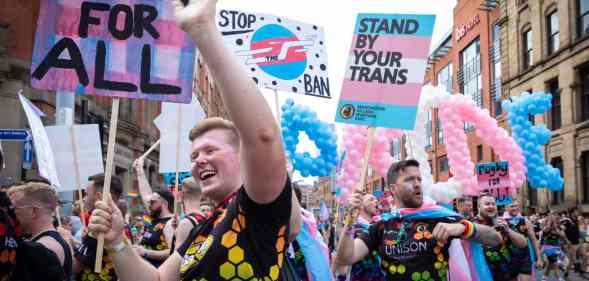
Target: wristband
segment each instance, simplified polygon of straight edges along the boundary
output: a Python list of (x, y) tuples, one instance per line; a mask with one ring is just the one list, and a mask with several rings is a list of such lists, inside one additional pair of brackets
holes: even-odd
[(114, 254), (119, 253), (123, 251), (129, 246), (129, 242), (126, 237), (123, 240), (116, 244), (111, 246), (106, 249), (109, 254)]
[(470, 239), (473, 235), (474, 237), (475, 229), (475, 225), (471, 222), (467, 220), (461, 220), (460, 222), (465, 228), (464, 232), (461, 234), (461, 238), (464, 239)]

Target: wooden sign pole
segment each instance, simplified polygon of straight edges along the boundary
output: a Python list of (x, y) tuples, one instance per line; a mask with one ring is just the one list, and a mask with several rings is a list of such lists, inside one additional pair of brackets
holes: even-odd
[(365, 187), (366, 176), (368, 167), (369, 158), (371, 153), (373, 142), (375, 130), (375, 127), (368, 127), (368, 138), (366, 147), (363, 159), (362, 166), (361, 175), (359, 185), (355, 190), (360, 191), (364, 192), (366, 190)]
[[(105, 173), (105, 179), (102, 192), (103, 195), (102, 200), (105, 201), (109, 200), (110, 196), (110, 187), (113, 170), (114, 155), (114, 151), (116, 140), (116, 135), (119, 111), (119, 98), (113, 98), (111, 113), (109, 132), (109, 136), (107, 152), (106, 168)], [(96, 273), (100, 273), (101, 271), (104, 246), (104, 234), (100, 234), (98, 237), (95, 266), (94, 269)]]
[(140, 159), (144, 159), (145, 158), (150, 154), (159, 146), (161, 139), (158, 139), (146, 152), (139, 157)]
[(180, 143), (182, 112), (182, 108), (181, 104), (178, 104), (178, 109), (177, 128), (176, 151), (176, 160), (175, 179), (174, 200), (174, 204), (173, 208), (174, 216), (175, 218), (178, 214), (179, 196), (179, 167), (180, 147)]
[(81, 180), (79, 162), (79, 152), (78, 145), (76, 140), (74, 127), (72, 124), (69, 128), (70, 134), (70, 138), (72, 145), (73, 150), (74, 172), (79, 200), (81, 214), (80, 218), (82, 222), (82, 226), (83, 230), (86, 230), (86, 222), (84, 216), (85, 211), (83, 199), (83, 194), (81, 184)]

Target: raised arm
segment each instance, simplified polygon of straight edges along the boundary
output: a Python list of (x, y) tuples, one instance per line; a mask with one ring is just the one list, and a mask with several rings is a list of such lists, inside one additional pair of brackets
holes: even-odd
[(536, 263), (537, 267), (541, 268), (542, 266), (542, 254), (539, 241), (536, 237), (533, 226), (529, 220), (525, 218), (525, 222), (527, 231), (528, 238), (531, 242), (534, 250), (536, 259), (535, 263)]
[(369, 250), (365, 243), (360, 239), (353, 239), (353, 226), (347, 224), (342, 230), (336, 256), (336, 260), (338, 264), (345, 265), (351, 265), (356, 263), (364, 258), (369, 252)]
[(276, 167), (285, 167), (286, 162), (279, 129), (270, 109), (261, 92), (253, 81), (247, 74), (243, 66), (236, 56), (225, 47), (222, 36), (217, 28), (215, 21), (215, 12), (216, 0), (190, 0), (186, 7), (178, 0), (173, 0), (176, 18), (182, 29), (189, 33), (196, 43), (202, 56), (219, 87), (224, 104), (240, 135), (241, 143), (241, 159), (245, 169), (244, 178), (246, 191), (249, 197), (257, 203), (270, 203), (278, 197), (286, 180), (286, 171)]
[(140, 196), (143, 204), (146, 210), (149, 210), (149, 199), (153, 192), (151, 187), (144, 172), (143, 166), (144, 164), (144, 158), (137, 158), (133, 163), (133, 167), (137, 175)]

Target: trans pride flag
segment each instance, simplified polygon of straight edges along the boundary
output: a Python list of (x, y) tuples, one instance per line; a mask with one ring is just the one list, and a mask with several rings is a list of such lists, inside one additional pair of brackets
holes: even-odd
[(336, 121), (344, 123), (378, 127), (395, 128), (413, 130), (419, 101), (420, 93), (423, 82), (435, 19), (435, 15), (393, 14), (359, 14), (357, 19), (340, 99), (336, 115)]

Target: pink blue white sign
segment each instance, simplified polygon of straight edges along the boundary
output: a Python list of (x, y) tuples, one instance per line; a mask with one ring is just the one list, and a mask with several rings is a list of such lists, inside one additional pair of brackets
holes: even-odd
[(346, 123), (378, 127), (396, 128), (409, 130), (413, 130), (418, 106), (420, 93), (424, 78), (428, 55), (435, 19), (435, 15), (389, 14), (359, 14), (357, 19), (340, 99), (336, 116), (336, 121)]

